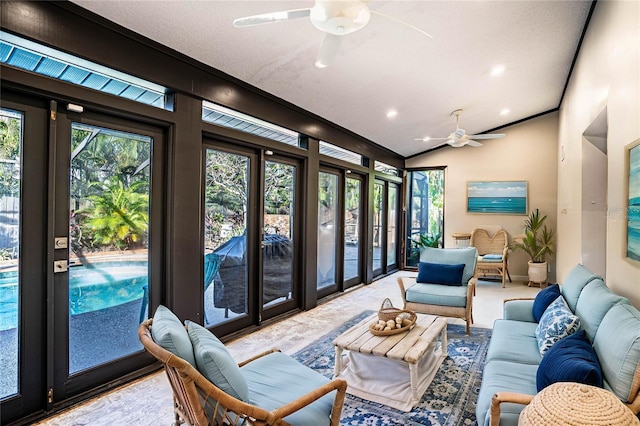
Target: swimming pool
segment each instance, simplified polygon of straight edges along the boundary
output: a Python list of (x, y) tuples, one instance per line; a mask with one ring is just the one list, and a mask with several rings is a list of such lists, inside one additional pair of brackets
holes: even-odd
[[(144, 288), (148, 283), (148, 266), (146, 261), (118, 261), (116, 262), (102, 262), (78, 266), (69, 266), (69, 315), (76, 315), (108, 308), (143, 298)], [(18, 276), (17, 271), (0, 273), (0, 331), (17, 327), (18, 319)]]

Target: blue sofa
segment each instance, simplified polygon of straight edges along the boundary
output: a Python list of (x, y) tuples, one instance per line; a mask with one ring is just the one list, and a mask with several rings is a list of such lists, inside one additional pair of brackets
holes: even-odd
[[(560, 291), (572, 312), (580, 318), (580, 330), (585, 330), (588, 339), (596, 353), (602, 370), (603, 387), (613, 393), (637, 415), (640, 410), (640, 312), (630, 304), (629, 300), (610, 291), (602, 279), (582, 265), (577, 265), (569, 274)], [(542, 359), (535, 334), (537, 325), (532, 312), (533, 300), (507, 300), (504, 304), (504, 319), (495, 320), (491, 341), (488, 350), (476, 411), (478, 425), (517, 425), (519, 416), (529, 396), (537, 393), (536, 378), (538, 367)]]

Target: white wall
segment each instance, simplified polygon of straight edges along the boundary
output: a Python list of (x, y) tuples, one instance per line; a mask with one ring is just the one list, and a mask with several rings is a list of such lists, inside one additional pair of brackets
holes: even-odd
[[(466, 210), (466, 186), (468, 181), (475, 180), (491, 181), (526, 180), (528, 184), (528, 211), (537, 208), (548, 216), (547, 223), (556, 230), (557, 192), (558, 114), (554, 112), (501, 130), (507, 137), (500, 139), (483, 141), (483, 146), (478, 148), (468, 147), (457, 148), (447, 147), (407, 160), (406, 167), (415, 168), (430, 166), (447, 166), (445, 173), (445, 247), (456, 247), (451, 233), (470, 232), (475, 228), (484, 225), (500, 225), (506, 230), (511, 240), (514, 236), (523, 232), (524, 215), (468, 214)], [(510, 257), (509, 268), (512, 278), (527, 279), (527, 257), (520, 252)], [(551, 272), (548, 278), (552, 283), (555, 278), (554, 260), (550, 259)]]
[(615, 292), (629, 297), (636, 307), (640, 307), (640, 263), (626, 258), (626, 203), (625, 146), (640, 138), (640, 1), (599, 1), (596, 5), (560, 109), (559, 132), (559, 152), (564, 149), (565, 159), (558, 158), (558, 240), (557, 249), (558, 279), (561, 283), (572, 268), (581, 261), (582, 195), (582, 134), (606, 105), (608, 115), (608, 170), (607, 187), (608, 197), (606, 279), (607, 285)]

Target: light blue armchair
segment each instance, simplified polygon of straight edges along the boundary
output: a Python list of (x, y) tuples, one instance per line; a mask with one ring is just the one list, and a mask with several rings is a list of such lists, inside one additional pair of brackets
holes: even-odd
[(477, 251), (475, 247), (456, 249), (446, 249), (424, 248), (420, 256), (419, 273), (417, 277), (401, 277), (397, 279), (405, 308), (416, 312), (441, 316), (461, 318), (466, 321), (466, 333), (470, 334), (470, 326), (473, 322), (472, 309), (473, 296), (476, 283), (475, 273), (477, 258)]

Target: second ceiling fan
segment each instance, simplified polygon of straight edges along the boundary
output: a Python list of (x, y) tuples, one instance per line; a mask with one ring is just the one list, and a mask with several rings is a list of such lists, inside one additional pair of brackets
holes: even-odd
[(456, 115), (456, 130), (448, 135), (446, 138), (427, 138), (415, 139), (424, 141), (429, 140), (441, 140), (445, 141), (430, 148), (433, 149), (441, 146), (447, 144), (453, 147), (462, 147), (468, 145), (474, 147), (479, 147), (483, 145), (476, 140), (482, 140), (502, 138), (505, 137), (505, 134), (482, 134), (468, 135), (465, 130), (460, 128), (459, 124), (460, 116), (463, 110), (461, 109), (457, 109), (450, 114), (451, 116)]
[(367, 1), (351, 0), (342, 1), (330, 0), (316, 0), (314, 6), (310, 8), (289, 10), (256, 15), (235, 19), (232, 24), (236, 27), (243, 27), (273, 23), (308, 17), (314, 26), (325, 33), (314, 65), (319, 68), (326, 68), (336, 56), (343, 36), (353, 33), (363, 28), (369, 21), (372, 14), (378, 15), (402, 24), (431, 38), (431, 35), (418, 28), (398, 19), (369, 9)]

